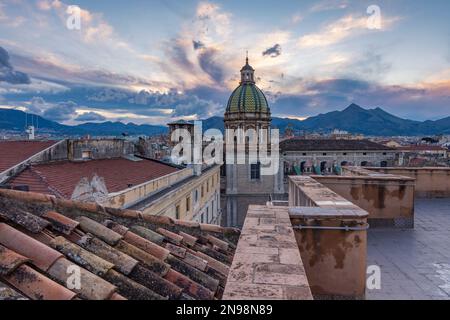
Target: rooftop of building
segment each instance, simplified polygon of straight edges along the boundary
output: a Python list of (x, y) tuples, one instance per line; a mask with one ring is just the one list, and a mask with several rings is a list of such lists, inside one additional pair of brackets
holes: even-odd
[(11, 141), (12, 140), (4, 141), (0, 141), (0, 173), (26, 160), (37, 153), (53, 146), (58, 141), (21, 141), (17, 140)]
[[(53, 300), (72, 299), (114, 300), (133, 299), (221, 299), (239, 236), (239, 230), (142, 214), (138, 211), (114, 209), (91, 203), (75, 202), (37, 193), (9, 190), (0, 190), (0, 299), (49, 299)], [(74, 267), (80, 269), (81, 285), (71, 290), (65, 286)]]
[(441, 146), (435, 145), (409, 145), (407, 146), (402, 146), (397, 148), (398, 150), (413, 151), (448, 151), (448, 149)]
[(179, 170), (178, 168), (158, 161), (142, 158), (135, 158), (131, 159), (123, 158), (115, 158), (113, 159), (105, 159), (81, 161), (59, 161), (41, 164), (33, 164), (9, 180), (8, 184), (14, 187), (23, 186), (28, 186), (30, 191), (53, 195), (64, 198), (70, 199), (75, 188), (83, 177), (90, 180), (95, 175), (103, 178), (106, 186), (109, 193), (120, 191), (175, 172)]
[(283, 151), (345, 151), (343, 150), (352, 151), (394, 151), (395, 149), (388, 147), (384, 145), (367, 140), (353, 140), (319, 139), (308, 139), (294, 138), (280, 142), (280, 150)]

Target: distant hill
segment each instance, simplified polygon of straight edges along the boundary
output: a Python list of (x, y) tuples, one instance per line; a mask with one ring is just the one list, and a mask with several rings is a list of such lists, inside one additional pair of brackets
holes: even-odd
[(382, 136), (411, 135), (421, 135), (450, 134), (450, 117), (435, 121), (426, 121), (422, 122), (399, 118), (379, 108), (373, 109), (365, 109), (355, 104), (353, 104), (341, 111), (335, 111), (315, 116), (308, 118), (303, 121), (288, 119), (274, 119), (272, 125), (284, 130), (286, 126), (290, 123), (294, 130), (311, 131), (329, 131), (335, 129), (345, 130), (351, 133), (359, 133), (367, 135)]
[[(450, 117), (435, 121), (426, 121), (422, 122), (399, 118), (379, 108), (373, 109), (365, 109), (355, 104), (352, 104), (342, 111), (333, 111), (308, 118), (302, 121), (297, 119), (272, 117), (272, 128), (278, 128), (282, 134), (289, 124), (295, 132), (329, 132), (335, 129), (345, 130), (351, 133), (358, 133), (367, 135), (380, 136), (415, 135), (423, 135), (450, 134)], [(216, 126), (223, 131), (223, 118), (219, 117), (213, 117), (204, 121), (203, 127), (206, 129)]]
[[(289, 125), (297, 132), (328, 132), (334, 129), (346, 130), (351, 133), (357, 133), (376, 136), (423, 135), (450, 134), (450, 117), (434, 121), (427, 120), (422, 122), (399, 118), (379, 108), (373, 109), (365, 109), (355, 104), (351, 105), (342, 111), (333, 111), (308, 118), (304, 121), (293, 119), (272, 117), (272, 127), (277, 128), (283, 133), (285, 128)], [(120, 122), (86, 123), (74, 126), (63, 125), (53, 121), (47, 120), (39, 116), (34, 116), (38, 121), (40, 132), (45, 132), (64, 135), (71, 135), (118, 136), (124, 133), (131, 135), (156, 135), (169, 132), (167, 126), (157, 125), (139, 125), (132, 123), (127, 124)], [(0, 109), (0, 129), (23, 131), (25, 126), (25, 113), (18, 110)], [(224, 131), (223, 118), (216, 116), (203, 120), (203, 129), (215, 128)]]
[[(74, 126), (63, 125), (53, 121), (48, 120), (36, 115), (33, 115), (33, 123), (38, 125), (39, 132), (64, 135), (85, 135), (89, 134), (95, 136), (119, 136), (125, 133), (129, 135), (148, 135), (148, 136), (161, 134), (169, 132), (167, 126), (152, 125), (137, 125), (133, 123), (127, 124), (120, 122), (86, 123)], [(25, 127), (26, 113), (20, 110), (0, 109), (0, 129), (23, 132)], [(28, 123), (31, 124), (31, 115), (28, 113)]]

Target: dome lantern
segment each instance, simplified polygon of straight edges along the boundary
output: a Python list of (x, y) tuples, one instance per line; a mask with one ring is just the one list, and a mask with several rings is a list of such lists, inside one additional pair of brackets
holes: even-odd
[(247, 53), (246, 64), (240, 69), (241, 79), (239, 86), (234, 90), (229, 99), (226, 110), (227, 114), (244, 113), (248, 114), (251, 113), (255, 115), (264, 115), (270, 117), (270, 109), (266, 98), (262, 91), (256, 86), (255, 82), (254, 73), (255, 71), (249, 64), (248, 54)]
[(246, 83), (255, 83), (254, 78), (254, 72), (255, 70), (249, 65), (248, 52), (247, 50), (246, 63), (242, 68), (240, 71), (241, 73), (241, 84)]

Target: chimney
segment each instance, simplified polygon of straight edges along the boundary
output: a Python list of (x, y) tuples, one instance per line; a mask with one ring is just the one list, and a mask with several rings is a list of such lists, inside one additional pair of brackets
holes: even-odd
[(35, 127), (32, 125), (31, 125), (27, 127), (26, 132), (28, 135), (28, 140), (34, 140), (35, 138)]

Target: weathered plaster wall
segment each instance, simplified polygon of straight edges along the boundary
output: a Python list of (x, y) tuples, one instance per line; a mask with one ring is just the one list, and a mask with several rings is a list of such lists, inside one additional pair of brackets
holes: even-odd
[(412, 168), (406, 167), (390, 167), (388, 168), (366, 168), (374, 171), (382, 173), (407, 176), (416, 180), (415, 193), (417, 197), (426, 198), (445, 198), (450, 197), (450, 168), (432, 167)]
[(345, 298), (356, 299), (363, 298), (365, 294), (366, 275), (367, 239), (367, 221), (368, 213), (310, 177), (304, 176), (291, 176), (289, 180), (289, 213), (291, 222), (294, 229), (296, 239), (312, 292), (315, 298)]
[(406, 177), (390, 177), (346, 176), (311, 176), (316, 180), (349, 201), (368, 212), (371, 225), (380, 224), (384, 226), (389, 225), (397, 225), (403, 227), (413, 227), (414, 213), (414, 180)]
[[(363, 298), (365, 294), (366, 268), (367, 242), (367, 230), (357, 231), (305, 229), (295, 229), (295, 236), (314, 297), (319, 299), (336, 298), (349, 298), (356, 299)], [(320, 211), (329, 211), (329, 209), (316, 208), (315, 212), (308, 211), (309, 208), (296, 208), (296, 212), (290, 211), (291, 222), (294, 227), (302, 226), (321, 227), (340, 227), (344, 225), (364, 227), (366, 220), (363, 216), (344, 219), (339, 217), (333, 218), (320, 218)]]

